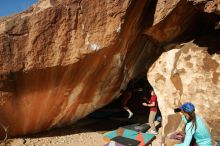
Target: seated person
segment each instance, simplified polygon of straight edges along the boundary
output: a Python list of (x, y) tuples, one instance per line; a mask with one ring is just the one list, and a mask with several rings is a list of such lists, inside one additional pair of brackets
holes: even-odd
[[(187, 102), (185, 103), (178, 108), (180, 109), (176, 109), (176, 112), (180, 111), (182, 114), (182, 119), (185, 125), (184, 127), (184, 131), (177, 131), (169, 135), (169, 138), (174, 139), (180, 140), (183, 142), (179, 144), (175, 144), (175, 146), (188, 146), (192, 145), (205, 146), (212, 146), (211, 137), (209, 131), (201, 117), (195, 114), (195, 107), (192, 103), (188, 102)], [(193, 137), (195, 140), (195, 142), (192, 141)]]

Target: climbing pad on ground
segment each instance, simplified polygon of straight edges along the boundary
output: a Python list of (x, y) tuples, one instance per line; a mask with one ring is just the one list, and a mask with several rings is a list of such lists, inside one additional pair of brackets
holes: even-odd
[(150, 125), (146, 124), (148, 123), (142, 124), (137, 123), (137, 124), (128, 125), (121, 127), (123, 128), (136, 131), (139, 132), (143, 132), (143, 133), (150, 129)]
[[(111, 141), (114, 141), (117, 143), (122, 144), (123, 146), (123, 142), (128, 141), (130, 139), (134, 140), (140, 143), (136, 146), (145, 146), (149, 144), (155, 139), (155, 135), (150, 133), (137, 132), (137, 131), (132, 130), (121, 127), (117, 129), (109, 132), (105, 133), (103, 137), (104, 141), (108, 143), (107, 144), (111, 143)], [(121, 139), (119, 138), (121, 137), (124, 137), (122, 138)], [(116, 139), (116, 140), (117, 141), (113, 140)], [(120, 137), (117, 138), (115, 137)], [(134, 146), (136, 145), (131, 145)], [(120, 139), (120, 140), (119, 140), (117, 139)]]

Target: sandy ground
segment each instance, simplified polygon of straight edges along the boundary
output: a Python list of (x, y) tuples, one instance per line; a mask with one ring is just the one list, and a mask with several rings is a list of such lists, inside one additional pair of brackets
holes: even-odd
[(101, 134), (94, 132), (87, 132), (83, 133), (69, 135), (61, 136), (48, 137), (38, 138), (27, 138), (23, 139), (19, 138), (17, 139), (13, 139), (10, 143), (11, 146), (103, 146), (104, 144), (103, 140), (102, 139), (102, 134)]
[[(17, 138), (9, 139), (7, 145), (8, 146), (103, 146), (105, 143), (103, 139), (103, 135), (104, 133), (109, 131), (110, 130), (98, 131), (97, 131), (93, 129), (82, 129), (76, 126), (69, 126), (67, 127), (54, 129), (50, 131), (39, 134), (32, 135), (32, 136)], [(161, 139), (160, 133), (151, 145), (156, 146), (160, 146), (160, 137)], [(92, 124), (87, 122), (89, 127), (90, 126)], [(0, 146), (4, 146), (2, 143)], [(115, 129), (110, 129), (113, 130)]]
[[(73, 125), (61, 128), (52, 129), (52, 130), (37, 134), (31, 135), (24, 137), (8, 139), (7, 142), (7, 146), (103, 146), (104, 144), (103, 137), (103, 133), (107, 132), (105, 131), (97, 131), (93, 129), (91, 129), (87, 128), (95, 123), (94, 119), (90, 121), (84, 122), (73, 124)], [(0, 146), (4, 146), (4, 144), (0, 144)]]
[[(61, 136), (50, 137), (36, 138), (23, 138), (25, 139), (20, 138), (12, 139), (8, 145), (13, 146), (102, 146), (105, 144), (103, 140), (102, 139), (102, 134), (95, 132), (86, 132), (84, 133), (76, 134)], [(155, 146), (160, 146), (160, 143), (157, 135), (157, 139), (153, 141), (152, 145)]]
[[(13, 146), (102, 146), (106, 143), (102, 140), (102, 134), (95, 132), (86, 132), (84, 133), (76, 134), (61, 136), (50, 137), (36, 138), (27, 138), (23, 139), (21, 138), (11, 139), (9, 144), (6, 145), (10, 146), (8, 145)], [(156, 140), (153, 141), (152, 145), (155, 146), (160, 146), (160, 142), (158, 138), (161, 137), (158, 135), (156, 139)]]
[[(105, 143), (103, 139), (103, 134), (109, 131), (117, 129), (118, 127), (132, 124), (137, 123), (137, 121), (146, 122), (141, 120), (146, 119), (142, 117), (144, 116), (136, 117), (135, 116), (131, 119), (127, 119), (127, 117), (121, 117), (121, 113), (119, 113), (119, 116), (115, 115), (114, 114), (114, 118), (109, 117), (105, 118), (94, 118), (88, 117), (77, 122), (72, 125), (65, 127), (52, 129), (52, 130), (37, 134), (31, 135), (24, 137), (8, 139), (7, 142), (7, 146), (103, 146)], [(152, 145), (155, 146), (160, 146), (161, 136), (162, 135), (158, 134), (156, 139), (153, 141)], [(4, 146), (3, 142), (0, 146)]]

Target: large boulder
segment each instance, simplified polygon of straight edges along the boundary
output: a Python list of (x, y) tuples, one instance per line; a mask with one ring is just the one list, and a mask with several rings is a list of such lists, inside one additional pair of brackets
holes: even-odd
[(219, 132), (220, 134), (220, 108), (219, 110), (220, 102), (220, 55), (218, 54), (211, 55), (207, 52), (207, 48), (198, 46), (199, 45), (192, 41), (171, 48), (173, 49), (163, 53), (155, 63), (153, 64), (148, 73), (148, 78), (154, 89), (158, 97), (159, 106), (161, 110), (164, 120), (164, 134), (166, 135), (173, 131), (177, 128), (180, 121), (180, 116), (174, 113), (174, 109), (178, 107), (183, 103), (189, 101), (195, 104), (196, 108), (196, 113), (202, 117), (205, 121), (210, 129), (211, 133), (215, 140), (220, 138)]
[[(19, 14), (11, 16), (0, 18), (0, 123), (8, 128), (9, 135), (14, 136), (37, 132), (55, 127), (72, 123), (109, 103), (116, 98), (120, 88), (124, 88), (131, 77), (136, 77), (148, 73), (148, 78), (157, 94), (163, 117), (163, 135), (175, 130), (178, 125), (180, 116), (173, 114), (173, 109), (186, 101), (191, 101), (195, 103), (197, 112), (204, 118), (212, 131), (212, 136), (219, 136), (219, 128), (213, 129), (214, 125), (219, 126), (219, 80), (219, 38), (219, 0), (113, 0), (41, 0), (29, 9)], [(0, 130), (0, 136), (4, 131)]]
[(180, 114), (174, 114), (174, 108), (176, 108), (183, 103), (187, 101), (193, 102), (196, 106), (196, 113), (202, 116), (210, 129), (214, 141), (220, 140), (220, 117), (220, 111), (218, 107), (220, 106), (220, 98), (219, 94), (220, 82), (219, 78), (220, 72), (219, 63), (220, 55), (219, 56), (220, 49), (219, 47), (220, 43), (219, 20), (220, 22), (219, 12), (220, 0), (180, 0), (176, 1), (172, 0), (168, 1), (158, 0), (154, 10), (155, 12), (153, 16), (154, 18), (150, 26), (146, 25), (145, 29), (143, 33), (159, 44), (161, 55), (157, 53), (151, 52), (155, 59), (155, 61), (150, 68), (148, 63), (146, 67), (148, 71), (147, 76), (150, 83), (156, 92), (159, 102), (159, 104), (163, 118), (163, 128), (162, 132), (164, 137), (169, 133), (177, 129), (181, 120)]
[[(141, 31), (140, 23), (147, 0), (138, 1), (120, 0), (105, 1), (101, 0), (41, 0), (26, 11), (12, 16), (6, 17), (0, 19), (0, 122), (6, 127), (8, 127), (8, 135), (13, 136), (34, 133), (54, 127), (69, 124), (85, 116), (115, 99), (120, 87), (124, 85), (131, 76), (129, 73), (124, 74), (124, 69), (129, 70), (134, 70), (125, 65), (125, 59), (129, 47), (131, 47), (137, 36)], [(131, 62), (135, 63), (138, 59), (138, 52)], [(0, 135), (3, 135), (3, 130), (0, 130)]]

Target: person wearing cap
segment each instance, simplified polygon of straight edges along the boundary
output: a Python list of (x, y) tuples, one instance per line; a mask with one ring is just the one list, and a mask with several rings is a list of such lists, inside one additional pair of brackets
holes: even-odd
[(185, 124), (185, 136), (183, 142), (184, 143), (176, 144), (174, 145), (177, 146), (190, 146), (192, 139), (193, 137), (195, 140), (197, 145), (200, 146), (212, 146), (211, 138), (210, 133), (203, 120), (201, 117), (195, 114), (195, 107), (191, 102), (187, 102), (183, 104), (178, 108), (180, 109), (182, 114), (182, 119)]

